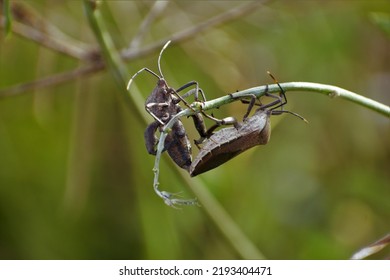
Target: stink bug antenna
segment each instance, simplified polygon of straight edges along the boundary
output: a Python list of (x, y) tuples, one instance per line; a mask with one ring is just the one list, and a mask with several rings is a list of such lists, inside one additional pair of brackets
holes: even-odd
[(171, 42), (171, 40), (169, 40), (163, 47), (160, 52), (158, 59), (158, 69), (161, 77), (160, 78), (164, 79), (164, 77), (162, 73), (161, 67), (161, 63), (160, 63), (162, 55), (164, 51), (168, 46)]
[(162, 54), (171, 42), (170, 39), (163, 47), (160, 52), (158, 59), (158, 68), (160, 76), (148, 68), (143, 68), (138, 71), (132, 76), (127, 85), (127, 90), (129, 90), (132, 83), (136, 76), (142, 72), (145, 71), (153, 75), (159, 79), (164, 79), (161, 69), (160, 61), (161, 59)]

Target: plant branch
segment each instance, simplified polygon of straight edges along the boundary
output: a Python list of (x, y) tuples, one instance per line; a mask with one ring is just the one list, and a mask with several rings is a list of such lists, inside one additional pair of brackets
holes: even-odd
[(12, 28), (12, 18), (9, 0), (3, 0), (5, 1), (0, 1), (0, 6), (2, 6), (3, 16), (5, 17), (0, 18), (0, 25), (2, 25), (4, 27), (5, 31), (5, 36), (7, 36), (10, 32)]
[(253, 260), (267, 259), (264, 255), (248, 237), (216, 198), (212, 194), (203, 181), (199, 178), (190, 178), (184, 171), (180, 170), (183, 179), (187, 185), (195, 195), (202, 205), (202, 207), (214, 223), (220, 230), (221, 234), (229, 241), (231, 245), (241, 257), (243, 259), (255, 259)]
[[(288, 82), (279, 84), (286, 91), (305, 91), (322, 94), (332, 97), (339, 97), (370, 109), (390, 118), (390, 107), (386, 105), (355, 93), (339, 87), (317, 83), (303, 82)], [(202, 106), (202, 110), (209, 110), (233, 102), (238, 99), (241, 99), (250, 95), (255, 95), (256, 97), (260, 97), (265, 94), (266, 89), (268, 93), (276, 93), (280, 91), (279, 85), (273, 84), (273, 85), (254, 87), (228, 95), (206, 102)]]
[[(89, 60), (94, 57), (95, 53), (88, 45), (69, 36), (48, 21), (43, 18), (31, 8), (22, 3), (13, 1), (10, 6), (10, 13), (9, 17), (13, 16), (12, 27), (7, 25), (7, 17), (0, 17), (0, 27), (7, 29), (10, 28), (13, 33), (31, 40), (40, 44), (48, 48), (79, 60)], [(3, 2), (7, 3), (8, 1)]]
[(113, 75), (113, 77), (117, 84), (120, 89), (126, 84), (126, 80), (127, 72), (126, 68), (122, 62), (120, 57), (108, 32), (104, 23), (98, 6), (99, 2), (92, 0), (84, 0), (83, 2), (86, 13), (87, 18), (91, 28), (100, 47), (100, 50), (104, 58), (109, 70)]
[(129, 45), (128, 50), (130, 52), (135, 49), (138, 49), (142, 42), (145, 36), (148, 32), (149, 31), (152, 24), (155, 20), (165, 9), (169, 3), (169, 1), (156, 1), (153, 5), (149, 12), (140, 25), (138, 29), (138, 31), (133, 37)]
[(105, 68), (105, 65), (102, 61), (97, 63), (82, 66), (73, 70), (64, 72), (63, 73), (55, 74), (45, 78), (39, 79), (29, 82), (19, 84), (6, 88), (0, 89), (0, 98), (4, 98), (14, 96), (16, 96), (28, 91), (53, 86), (64, 83), (71, 80), (76, 79), (82, 76), (86, 76), (94, 73)]
[(317, 93), (321, 93), (333, 98), (334, 97), (339, 97), (370, 109), (390, 118), (390, 107), (377, 101), (371, 99), (350, 91), (336, 86), (315, 83), (305, 82), (291, 82), (287, 83), (282, 83), (281, 85), (285, 91), (309, 91)]
[(122, 51), (122, 57), (126, 60), (132, 59), (145, 56), (149, 54), (160, 50), (165, 44), (169, 39), (174, 43), (182, 42), (188, 39), (192, 39), (199, 33), (211, 28), (233, 20), (255, 11), (255, 9), (266, 2), (267, 0), (261, 1), (255, 1), (247, 3), (211, 18), (185, 30), (180, 31), (161, 40), (152, 44), (141, 49), (127, 49)]
[(79, 60), (87, 60), (91, 58), (91, 50), (83, 48), (76, 44), (74, 40), (70, 41), (67, 39), (60, 39), (56, 37), (52, 36), (40, 31), (33, 27), (14, 21), (12, 27), (12, 32), (18, 35), (29, 39), (42, 45), (43, 46)]
[(84, 8), (91, 28), (100, 46), (102, 55), (107, 65), (109, 70), (113, 77), (123, 98), (132, 111), (138, 115), (138, 119), (142, 120), (146, 122), (146, 113), (143, 107), (143, 102), (135, 102), (142, 99), (142, 96), (138, 93), (134, 93), (130, 96), (126, 89), (127, 77), (127, 69), (123, 62), (105, 25), (98, 7), (99, 2), (88, 0), (83, 0)]

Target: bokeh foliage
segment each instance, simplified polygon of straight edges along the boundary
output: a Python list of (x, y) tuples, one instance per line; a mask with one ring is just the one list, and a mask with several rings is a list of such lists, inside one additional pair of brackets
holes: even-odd
[[(178, 210), (167, 207), (152, 191), (154, 158), (146, 153), (142, 136), (146, 124), (124, 101), (109, 71), (101, 71), (50, 87), (38, 87), (15, 96), (0, 97), (0, 259), (230, 259), (241, 258), (201, 206)], [(272, 117), (273, 129), (270, 144), (253, 149), (217, 169), (199, 177), (231, 216), (238, 226), (268, 259), (346, 259), (361, 247), (390, 232), (390, 123), (388, 118), (345, 101), (302, 92), (288, 94), (288, 109), (299, 113), (309, 120), (309, 125), (289, 116)], [(389, 1), (269, 1), (248, 15), (200, 33), (183, 42), (171, 44), (164, 54), (162, 64), (164, 75), (171, 86), (178, 87), (191, 80), (199, 81), (209, 100), (234, 91), (272, 82), (265, 72), (269, 70), (281, 81), (308, 81), (335, 85), (369, 97), (385, 104), (390, 104), (390, 38), (372, 18), (375, 13), (390, 14)], [(35, 80), (73, 69), (87, 63), (49, 49), (36, 42), (2, 30), (0, 48), (0, 89), (4, 90), (17, 84)], [(178, 1), (169, 3), (162, 14), (153, 22), (140, 47), (161, 40), (223, 12), (239, 6), (246, 1)], [(13, 1), (29, 8), (33, 20), (43, 18), (71, 37), (94, 49), (99, 49), (83, 10), (82, 1), (41, 1)], [(151, 1), (108, 1), (99, 7), (118, 50), (126, 48), (153, 5)], [(173, 168), (165, 154), (160, 177), (162, 189), (178, 192), (185, 190), (183, 196), (193, 197)], [(143, 66), (156, 70), (158, 50), (149, 55), (127, 63), (129, 77)], [(136, 84), (145, 99), (155, 85), (155, 77), (144, 74), (137, 77)], [(231, 115), (242, 117), (246, 107), (236, 102), (213, 112), (216, 117)], [(190, 121), (184, 120), (192, 139), (197, 137)]]

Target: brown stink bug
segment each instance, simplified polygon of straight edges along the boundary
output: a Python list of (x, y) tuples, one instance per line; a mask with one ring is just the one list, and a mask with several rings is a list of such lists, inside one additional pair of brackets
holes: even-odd
[[(306, 121), (304, 118), (295, 113), (288, 111), (282, 109), (282, 106), (287, 103), (285, 92), (277, 82), (281, 90), (280, 96), (266, 93), (265, 95), (278, 99), (277, 100), (259, 107), (251, 117), (248, 117), (256, 101), (256, 97), (252, 96), (246, 113), (241, 123), (237, 122), (234, 118), (226, 119), (225, 124), (233, 124), (234, 127), (223, 128), (211, 135), (203, 145), (197, 156), (190, 167), (190, 173), (191, 177), (201, 174), (217, 167), (235, 157), (245, 151), (255, 146), (267, 144), (270, 138), (271, 128), (270, 119), (270, 115), (278, 115), (284, 113), (290, 113)], [(219, 125), (216, 125), (209, 129), (209, 134)], [(282, 110), (275, 110), (279, 108)]]
[[(192, 81), (182, 86), (176, 90), (168, 86), (166, 81), (163, 76), (161, 69), (160, 62), (163, 51), (166, 49), (170, 42), (169, 40), (161, 50), (158, 59), (158, 65), (159, 75), (147, 68), (143, 68), (133, 75), (128, 84), (127, 88), (129, 89), (132, 82), (135, 77), (142, 72), (146, 71), (158, 78), (157, 84), (150, 95), (146, 98), (145, 107), (146, 111), (155, 119), (145, 130), (144, 136), (146, 148), (149, 154), (156, 155), (156, 147), (158, 140), (155, 134), (157, 130), (161, 130), (166, 123), (175, 115), (182, 110), (178, 102), (183, 102), (188, 108), (192, 108), (184, 99), (193, 94), (195, 97), (195, 101), (198, 101), (199, 92), (205, 102), (205, 94), (199, 87), (197, 81)], [(164, 144), (164, 151), (167, 150), (169, 155), (179, 167), (186, 169), (188, 171), (191, 164), (191, 145), (182, 122), (178, 119), (168, 134)], [(202, 115), (198, 113), (192, 116), (196, 128), (202, 139), (207, 136), (206, 127)], [(177, 93), (186, 89), (194, 85), (196, 87), (181, 96)]]

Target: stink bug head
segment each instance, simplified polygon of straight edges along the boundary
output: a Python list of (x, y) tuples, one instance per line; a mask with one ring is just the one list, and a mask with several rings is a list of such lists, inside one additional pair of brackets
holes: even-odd
[(164, 106), (164, 104), (172, 102), (172, 97), (168, 86), (167, 85), (166, 81), (163, 79), (159, 79), (156, 86), (153, 90), (152, 92), (147, 98), (145, 102), (145, 106), (147, 107), (156, 106), (160, 104), (162, 105), (160, 106)]

